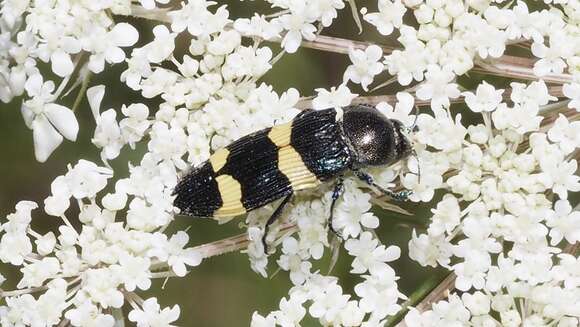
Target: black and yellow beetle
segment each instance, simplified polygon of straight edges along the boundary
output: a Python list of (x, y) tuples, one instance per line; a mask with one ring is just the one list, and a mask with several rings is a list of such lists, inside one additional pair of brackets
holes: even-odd
[(373, 107), (368, 105), (355, 105), (344, 108), (340, 118), (336, 109), (302, 111), (289, 123), (273, 126), (243, 137), (216, 152), (205, 162), (194, 168), (181, 179), (174, 191), (174, 205), (185, 215), (223, 219), (243, 214), (279, 199), (283, 199), (266, 224), (263, 242), (266, 249), (265, 238), (268, 228), (278, 217), (295, 192), (314, 188), (325, 182), (334, 181), (335, 185), (330, 208), (329, 227), (333, 232), (332, 213), (335, 203), (343, 191), (343, 174), (351, 170), (358, 178), (394, 199), (403, 200), (409, 195), (410, 191), (396, 192), (385, 189), (374, 183), (372, 177), (359, 169), (370, 166), (387, 166), (409, 156), (414, 150), (404, 132), (408, 129), (399, 121), (387, 118)]

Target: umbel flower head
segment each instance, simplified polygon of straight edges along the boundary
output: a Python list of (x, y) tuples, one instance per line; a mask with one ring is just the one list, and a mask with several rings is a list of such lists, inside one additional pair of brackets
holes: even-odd
[[(577, 162), (580, 139), (580, 50), (579, 46), (580, 6), (577, 1), (425, 0), (379, 0), (363, 4), (344, 0), (263, 0), (264, 10), (242, 18), (222, 2), (199, 0), (82, 1), (62, 0), (5, 0), (0, 3), (0, 101), (18, 103), (25, 124), (33, 133), (35, 159), (47, 161), (64, 139), (75, 143), (81, 128), (90, 128), (91, 143), (99, 149), (101, 163), (79, 158), (51, 182), (49, 195), (39, 201), (19, 201), (0, 223), (0, 262), (20, 270), (15, 290), (0, 289), (0, 325), (5, 326), (118, 326), (126, 322), (138, 326), (173, 326), (191, 312), (196, 299), (170, 304), (151, 280), (183, 276), (210, 257), (234, 251), (244, 252), (253, 271), (265, 277), (278, 269), (293, 284), (274, 311), (249, 313), (242, 324), (257, 326), (299, 326), (306, 316), (324, 326), (394, 326), (403, 319), (407, 326), (577, 326), (579, 322), (579, 265), (580, 219), (574, 193), (580, 190)], [(333, 193), (328, 185), (295, 196), (290, 207), (265, 235), (271, 252), (263, 248), (264, 225), (277, 203), (255, 210), (242, 219), (243, 234), (191, 248), (188, 232), (174, 228), (173, 191), (178, 179), (217, 150), (254, 131), (292, 120), (303, 109), (342, 108), (354, 103), (368, 103), (389, 118), (417, 131), (408, 133), (415, 151), (408, 159), (391, 166), (368, 169), (377, 184), (386, 189), (411, 191), (412, 206), (400, 206), (353, 179), (345, 178), (343, 195), (333, 208), (333, 226), (341, 238), (329, 233), (328, 220)], [(301, 47), (342, 54), (349, 64), (328, 70), (341, 85), (287, 88), (261, 79), (276, 74), (274, 67), (294, 64), (279, 59), (303, 54)], [(432, 278), (409, 293), (398, 286), (409, 274), (392, 264), (408, 257), (424, 267), (441, 267), (451, 274), (445, 290), (429, 296), (431, 304), (421, 303)], [(382, 235), (387, 210), (410, 216), (420, 206), (429, 206), (432, 213), (427, 222), (403, 229), (409, 244), (400, 248)], [(120, 105), (107, 104), (109, 94), (126, 92), (90, 82), (92, 74), (111, 74), (140, 99)], [(361, 34), (356, 41), (340, 37), (341, 29), (326, 30), (338, 21), (354, 31), (376, 29), (379, 37), (370, 42), (371, 33)], [(323, 263), (327, 258), (332, 264), (345, 261), (350, 279), (346, 284), (337, 273), (328, 273)], [(60, 222), (54, 229), (39, 234), (35, 223), (43, 215)], [(77, 122), (76, 113), (90, 110), (94, 120), (87, 127)], [(133, 152), (131, 162), (122, 163), (124, 152)], [(258, 9), (257, 2), (242, 2), (243, 7)], [(199, 220), (189, 219), (193, 229)]]

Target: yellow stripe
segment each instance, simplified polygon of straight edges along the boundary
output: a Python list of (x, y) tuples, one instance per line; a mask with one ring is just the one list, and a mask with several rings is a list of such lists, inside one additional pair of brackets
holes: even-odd
[(227, 160), (229, 154), (229, 150), (225, 148), (223, 148), (218, 150), (211, 156), (210, 156), (209, 160), (212, 166), (213, 171), (217, 173), (225, 164)]
[(278, 150), (278, 169), (288, 178), (294, 191), (317, 187), (320, 183), (320, 182), (315, 175), (310, 172), (303, 162), (300, 156), (292, 146), (286, 146)]
[(291, 138), (292, 122), (289, 123), (273, 126), (268, 134), (268, 138), (277, 146), (281, 148), (290, 144)]
[(246, 212), (241, 201), (242, 196), (241, 187), (240, 183), (231, 176), (227, 175), (221, 175), (216, 177), (216, 180), (218, 184), (218, 188), (223, 202), (222, 206), (213, 214), (214, 218), (221, 218), (237, 216)]

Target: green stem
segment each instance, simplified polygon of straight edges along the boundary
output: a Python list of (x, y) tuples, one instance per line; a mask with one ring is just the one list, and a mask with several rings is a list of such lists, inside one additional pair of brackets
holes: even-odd
[(428, 278), (409, 296), (408, 300), (403, 303), (401, 310), (387, 320), (384, 326), (389, 327), (395, 326), (402, 320), (409, 310), (409, 307), (412, 307), (419, 303), (438, 285), (445, 279), (450, 272), (446, 271), (444, 275), (440, 273), (435, 273)]
[(91, 79), (92, 75), (91, 71), (87, 71), (87, 73), (85, 77), (82, 82), (81, 87), (77, 96), (75, 99), (72, 109), (73, 112), (76, 112), (77, 109), (80, 105), (85, 94)]

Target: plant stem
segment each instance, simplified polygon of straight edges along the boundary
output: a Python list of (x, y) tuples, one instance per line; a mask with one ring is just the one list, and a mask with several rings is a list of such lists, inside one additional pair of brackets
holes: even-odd
[(452, 274), (446, 271), (446, 274), (436, 273), (432, 275), (423, 282), (410, 296), (408, 300), (403, 303), (401, 310), (391, 317), (386, 321), (385, 326), (390, 327), (395, 326), (402, 320), (409, 310), (409, 308), (414, 306), (418, 303), (423, 301), (428, 295), (429, 297), (431, 291), (441, 284), (445, 277)]
[[(350, 104), (364, 104), (375, 105), (381, 102), (386, 102), (392, 105), (396, 103), (397, 99), (395, 95), (380, 95), (376, 96), (361, 96), (354, 99)], [(302, 109), (307, 109), (312, 107), (312, 97), (306, 97), (306, 98), (299, 100), (295, 108)], [(563, 97), (562, 86), (552, 86), (548, 88), (549, 94), (558, 97)], [(420, 106), (418, 107), (430, 106), (430, 100), (422, 100), (415, 98), (415, 105)], [(450, 104), (460, 103), (464, 103), (465, 99), (463, 95), (455, 99), (450, 99)], [(502, 96), (504, 100), (509, 100), (512, 90), (509, 88), (504, 91)]]
[(76, 112), (82, 101), (83, 97), (84, 97), (92, 76), (92, 72), (88, 71), (82, 82), (81, 87), (74, 102), (72, 109), (73, 112)]

